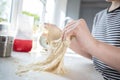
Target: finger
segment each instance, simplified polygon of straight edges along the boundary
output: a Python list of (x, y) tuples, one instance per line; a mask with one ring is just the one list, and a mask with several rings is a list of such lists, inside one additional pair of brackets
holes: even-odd
[(67, 28), (63, 30), (63, 34), (67, 32), (73, 28), (75, 24), (73, 24), (67, 27)]
[[(75, 35), (74, 32), (78, 29), (79, 29), (80, 26), (82, 26), (81, 23), (84, 24), (85, 21), (82, 19), (75, 21), (71, 24), (69, 25), (64, 29), (62, 39), (65, 40), (67, 38), (65, 37), (70, 37), (71, 35)], [(83, 23), (83, 21), (84, 21), (84, 22)]]
[(66, 25), (64, 29), (63, 30), (63, 31), (67, 28), (75, 23), (77, 21), (72, 21), (67, 24)]
[(68, 29), (71, 25), (72, 26), (77, 23), (78, 20), (73, 20), (75, 21), (72, 21), (65, 26), (64, 30)]
[(68, 26), (75, 22), (75, 20), (73, 20), (67, 23), (66, 22), (66, 26)]
[(71, 28), (71, 26), (74, 26), (74, 23), (73, 23), (69, 25), (61, 32), (63, 32), (63, 36), (65, 32)]
[(87, 26), (87, 24), (85, 20), (83, 19), (79, 19), (77, 22), (81, 24), (81, 26)]
[(66, 31), (64, 35), (63, 40), (66, 40), (71, 38), (72, 34), (73, 34), (71, 30), (67, 31)]
[(70, 28), (63, 32), (62, 40), (67, 40), (65, 39), (69, 37), (70, 39), (71, 35), (75, 35), (73, 34), (74, 30), (75, 27), (70, 27)]
[[(77, 29), (79, 29), (79, 24), (78, 23), (76, 23), (68, 27), (64, 32), (68, 31), (67, 32), (71, 32), (72, 31), (73, 34), (74, 32), (79, 31)], [(74, 35), (74, 34), (73, 35)]]
[(74, 21), (72, 22), (65, 26), (67, 27), (63, 30), (63, 33), (64, 37), (63, 35), (64, 39), (67, 35), (68, 37), (68, 34), (73, 32), (75, 29), (75, 28), (79, 28), (79, 26), (85, 26), (86, 24), (85, 20), (84, 19), (80, 19), (76, 21)]
[(75, 27), (76, 23), (74, 23), (66, 27), (63, 31), (64, 32), (71, 29)]
[(62, 37), (62, 41), (66, 40), (67, 36), (68, 36), (68, 32), (66, 32), (68, 31), (64, 32)]
[(71, 26), (72, 26), (77, 23), (78, 24), (79, 22), (82, 26), (84, 24), (85, 26), (86, 22), (84, 19), (78, 19), (80, 20), (76, 20), (72, 21), (66, 25), (64, 29), (63, 30), (63, 31), (67, 29)]

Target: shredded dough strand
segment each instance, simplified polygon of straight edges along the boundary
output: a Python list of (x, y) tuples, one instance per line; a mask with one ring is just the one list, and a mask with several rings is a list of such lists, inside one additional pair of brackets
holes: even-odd
[(36, 71), (46, 71), (58, 74), (64, 74), (66, 72), (64, 68), (64, 63), (63, 65), (64, 58), (63, 58), (67, 48), (69, 44), (69, 42), (67, 41), (63, 41), (62, 40), (58, 41), (59, 45), (55, 46), (58, 48), (54, 49), (52, 49), (54, 50), (50, 52), (52, 52), (45, 61), (44, 63), (44, 61), (40, 63), (40, 62), (33, 64), (31, 64), (27, 66), (21, 68), (18, 73), (19, 74), (27, 72), (31, 70)]

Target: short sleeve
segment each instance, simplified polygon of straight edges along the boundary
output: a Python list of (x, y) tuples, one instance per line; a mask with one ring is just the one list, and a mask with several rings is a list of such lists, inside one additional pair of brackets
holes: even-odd
[(93, 21), (92, 33), (92, 35), (94, 35), (95, 29), (95, 27), (97, 23), (98, 15), (96, 14)]

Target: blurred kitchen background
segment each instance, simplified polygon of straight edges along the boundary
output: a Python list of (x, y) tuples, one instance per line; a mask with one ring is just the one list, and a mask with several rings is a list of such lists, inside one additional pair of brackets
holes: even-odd
[[(23, 78), (16, 75), (16, 71), (19, 65), (20, 68), (20, 63), (27, 64), (32, 61), (43, 59), (45, 55), (41, 56), (38, 55), (44, 54), (46, 50), (40, 52), (40, 50), (43, 50), (43, 46), (46, 46), (44, 39), (40, 38), (40, 36), (43, 30), (43, 23), (49, 23), (57, 25), (59, 28), (63, 29), (65, 25), (68, 21), (72, 19), (76, 20), (82, 18), (83, 18), (87, 21), (90, 31), (92, 30), (92, 26), (94, 17), (96, 13), (104, 9), (109, 6), (109, 2), (108, 4), (105, 0), (0, 0), (0, 80), (40, 80), (38, 79), (44, 80), (65, 80), (67, 79), (62, 79), (53, 75), (47, 74), (41, 74), (33, 73), (33, 75), (25, 75)], [(68, 53), (66, 50), (67, 56), (65, 54), (65, 64), (71, 72), (67, 75), (70, 80), (103, 80), (102, 76), (96, 72), (94, 68), (93, 69), (93, 64), (92, 62), (88, 60), (83, 58), (83, 57), (76, 54), (70, 50), (68, 50)], [(4, 57), (10, 57), (8, 58), (2, 58)], [(69, 54), (69, 53), (73, 53), (74, 54)], [(34, 77), (39, 76), (38, 78)], [(41, 41), (41, 46), (40, 44)], [(33, 78), (35, 79), (30, 79)]]
[[(108, 7), (109, 7), (109, 3), (108, 3), (104, 0), (0, 0), (0, 23), (5, 22), (10, 24), (9, 28), (12, 30), (13, 34), (16, 39), (20, 39), (33, 40), (33, 42), (38, 41), (38, 39), (40, 35), (42, 30), (41, 25), (42, 24), (45, 22), (57, 25), (59, 28), (63, 29), (66, 23), (66, 20), (73, 19), (77, 20), (78, 19), (83, 18), (87, 21), (90, 31), (92, 30), (92, 26), (94, 17), (96, 13)], [(36, 46), (37, 48), (38, 43), (34, 43)], [(0, 33), (0, 37), (2, 34), (3, 33)]]
[(104, 0), (68, 0), (67, 7), (66, 16), (69, 16), (73, 18), (74, 19), (84, 18), (87, 22), (88, 26), (91, 32), (92, 28), (93, 21), (95, 14), (104, 9), (108, 7), (109, 7), (109, 3), (108, 3)]
[(16, 23), (19, 14), (23, 14), (29, 16), (34, 17), (34, 21), (33, 19), (35, 25), (39, 25), (42, 22), (47, 22), (55, 24), (60, 27), (62, 28), (64, 27), (64, 23), (65, 17), (69, 17), (73, 19), (75, 19), (84, 18), (87, 22), (90, 30), (91, 32), (92, 27), (93, 19), (96, 13), (104, 9), (109, 6), (109, 3), (106, 3), (105, 0), (0, 0), (0, 22), (4, 21), (12, 23), (13, 26), (11, 27), (16, 27), (17, 21)]

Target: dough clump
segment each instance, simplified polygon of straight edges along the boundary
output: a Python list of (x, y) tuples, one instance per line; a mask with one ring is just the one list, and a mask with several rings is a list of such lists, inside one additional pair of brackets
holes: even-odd
[(64, 66), (64, 56), (68, 47), (69, 47), (70, 43), (70, 41), (68, 40), (63, 41), (61, 38), (62, 32), (59, 28), (52, 24), (50, 24), (46, 23), (45, 26), (45, 27), (48, 31), (47, 35), (45, 35), (47, 38), (46, 42), (49, 46), (48, 52), (50, 52), (50, 53), (46, 59), (42, 62), (33, 63), (26, 66), (20, 67), (17, 73), (19, 75), (23, 73), (25, 73), (32, 70), (33, 71), (45, 71), (53, 73), (62, 75), (66, 73), (66, 70)]

